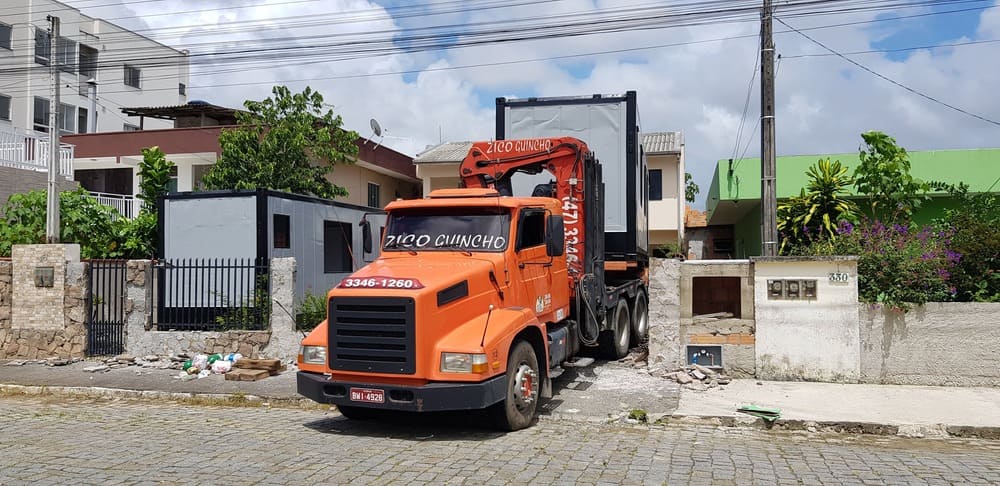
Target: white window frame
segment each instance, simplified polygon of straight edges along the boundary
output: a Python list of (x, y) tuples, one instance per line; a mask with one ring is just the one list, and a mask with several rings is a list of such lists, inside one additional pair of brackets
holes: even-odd
[[(141, 89), (141, 69), (136, 66), (128, 64), (124, 64), (123, 75), (123, 84), (128, 87), (131, 87), (137, 89)], [(129, 83), (129, 74), (130, 70), (135, 70), (135, 85)]]
[(0, 94), (0, 98), (5, 99), (6, 101), (6, 112), (0, 111), (0, 120), (11, 121), (11, 109), (12, 97), (4, 94)]
[(0, 37), (0, 49), (12, 50), (12, 46), (13, 26), (3, 22), (0, 22), (0, 26), (6, 27), (7, 31), (5, 40), (1, 35)]

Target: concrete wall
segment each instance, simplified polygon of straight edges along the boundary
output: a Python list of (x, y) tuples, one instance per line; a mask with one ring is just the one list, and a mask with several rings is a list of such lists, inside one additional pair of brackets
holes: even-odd
[(648, 367), (652, 370), (670, 370), (680, 366), (683, 354), (679, 337), (680, 307), (681, 298), (679, 281), (681, 264), (679, 260), (669, 259), (651, 259), (650, 264), (649, 297), (649, 345)]
[[(2, 210), (11, 195), (21, 193), (29, 192), (33, 190), (46, 189), (47, 185), (47, 173), (7, 167), (0, 167), (0, 215), (3, 214)], [(80, 185), (75, 181), (66, 180), (63, 176), (57, 177), (57, 184), (60, 191), (74, 190)]]
[[(756, 312), (756, 373), (758, 378), (773, 380), (796, 380), (838, 382), (857, 382), (861, 379), (858, 315), (857, 257), (766, 257), (752, 259), (754, 270), (754, 296)], [(768, 281), (775, 279), (814, 279), (816, 283), (816, 298), (799, 300), (770, 299), (768, 295)], [(847, 282), (833, 283), (829, 275), (834, 272), (848, 274)]]
[[(25, 358), (30, 359), (54, 357), (65, 358), (83, 356), (86, 339), (85, 328), (85, 305), (89, 282), (86, 270), (86, 264), (79, 261), (79, 245), (15, 245), (12, 250), (12, 262), (0, 265), (0, 359), (11, 358)], [(35, 287), (35, 269), (40, 266), (53, 268), (54, 278), (52, 287)]]
[(964, 386), (1000, 386), (1000, 303), (930, 303), (912, 308), (908, 313), (861, 304), (861, 381), (869, 383)]

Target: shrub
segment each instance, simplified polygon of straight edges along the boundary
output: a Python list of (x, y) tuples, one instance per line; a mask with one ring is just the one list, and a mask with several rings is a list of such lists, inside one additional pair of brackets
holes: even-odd
[(820, 255), (858, 255), (858, 275), (859, 297), (862, 302), (876, 303), (907, 311), (911, 304), (922, 304), (933, 301), (952, 301), (956, 291), (951, 282), (952, 271), (961, 259), (960, 255), (950, 249), (952, 234), (950, 230), (935, 230), (929, 226), (916, 230), (898, 224), (886, 225), (879, 221), (865, 221), (857, 227), (843, 221), (838, 228), (839, 238), (818, 240), (800, 250), (799, 254)]
[[(60, 241), (66, 243), (79, 243), (81, 248), (81, 257), (86, 259), (105, 258), (117, 258), (123, 256), (121, 248), (120, 237), (121, 228), (127, 223), (120, 218), (114, 209), (100, 203), (82, 189), (60, 192)], [(3, 209), (4, 218), (0, 218), (0, 256), (10, 256), (13, 244), (39, 244), (45, 242), (46, 232), (46, 190), (36, 190), (26, 193), (11, 195)]]
[(316, 327), (319, 323), (327, 317), (327, 301), (325, 296), (319, 296), (315, 295), (310, 292), (306, 292), (306, 294), (299, 306), (295, 316), (296, 322), (296, 329), (302, 331), (310, 331)]
[(992, 193), (968, 194), (966, 185), (962, 185), (951, 190), (958, 203), (956, 208), (947, 211), (945, 218), (936, 222), (939, 229), (952, 232), (952, 250), (961, 254), (961, 259), (952, 271), (951, 281), (956, 289), (955, 301), (996, 302), (1000, 301), (1000, 197)]

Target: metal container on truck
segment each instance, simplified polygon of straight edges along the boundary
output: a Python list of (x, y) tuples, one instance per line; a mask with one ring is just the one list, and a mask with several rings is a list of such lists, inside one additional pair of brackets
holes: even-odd
[[(496, 98), (496, 136), (498, 140), (571, 136), (585, 142), (601, 163), (605, 188), (605, 261), (648, 261), (648, 198), (647, 165), (640, 141), (637, 95), (636, 91), (628, 91), (623, 95), (610, 95), (572, 96), (516, 99)], [(547, 173), (532, 176), (516, 176), (513, 181), (514, 195), (530, 195), (531, 188), (546, 181)]]

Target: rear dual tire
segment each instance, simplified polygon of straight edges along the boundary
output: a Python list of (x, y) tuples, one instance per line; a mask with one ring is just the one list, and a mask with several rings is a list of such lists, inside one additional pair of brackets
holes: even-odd
[(624, 299), (619, 301), (613, 316), (613, 327), (602, 332), (599, 336), (598, 340), (599, 352), (603, 358), (615, 360), (620, 359), (626, 356), (629, 350), (629, 341), (632, 325), (628, 306)]

